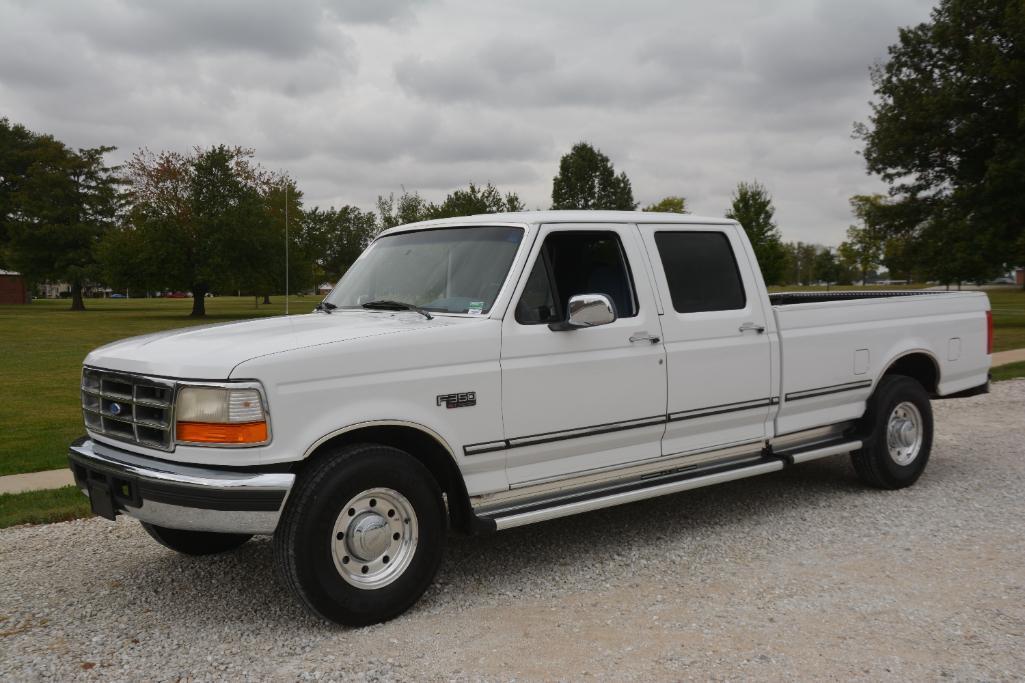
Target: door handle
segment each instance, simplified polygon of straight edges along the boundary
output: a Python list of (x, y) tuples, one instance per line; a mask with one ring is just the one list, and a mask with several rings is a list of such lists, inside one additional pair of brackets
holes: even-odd
[(741, 333), (748, 331), (755, 331), (760, 334), (765, 331), (765, 327), (752, 322), (745, 322), (738, 328)]
[(660, 342), (660, 337), (650, 335), (646, 332), (638, 332), (631, 336), (628, 340), (632, 343), (647, 341), (652, 344), (656, 344)]

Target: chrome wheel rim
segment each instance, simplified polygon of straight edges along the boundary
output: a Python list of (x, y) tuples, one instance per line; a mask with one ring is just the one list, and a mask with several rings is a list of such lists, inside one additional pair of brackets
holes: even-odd
[(914, 404), (909, 402), (900, 402), (892, 411), (887, 424), (887, 445), (890, 456), (897, 465), (906, 466), (912, 463), (919, 455), (923, 440), (923, 420), (920, 412)]
[(386, 488), (375, 488), (358, 493), (342, 507), (334, 525), (330, 541), (333, 560), (339, 575), (348, 583), (359, 588), (371, 590), (389, 585), (402, 575), (414, 556), (418, 542), (418, 523), (412, 504), (399, 492)]

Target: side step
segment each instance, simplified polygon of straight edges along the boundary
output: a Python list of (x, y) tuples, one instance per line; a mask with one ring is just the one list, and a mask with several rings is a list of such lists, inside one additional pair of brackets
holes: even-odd
[(478, 531), (501, 530), (680, 492), (728, 482), (781, 470), (788, 466), (816, 459), (855, 451), (862, 447), (860, 439), (837, 443), (816, 445), (773, 454), (755, 461), (716, 470), (708, 473), (682, 472), (595, 491), (568, 495), (559, 500), (536, 502), (487, 513), (475, 515), (475, 525)]
[(802, 463), (816, 459), (855, 451), (861, 448), (863, 444), (861, 440), (854, 440), (830, 445), (820, 445), (812, 446), (776, 453), (774, 455), (787, 461), (790, 465)]
[(527, 509), (519, 512), (512, 510), (492, 517), (496, 530), (500, 530), (637, 501), (740, 479), (781, 470), (785, 466), (782, 460), (770, 460), (705, 475), (683, 477), (654, 485), (606, 494), (599, 494), (565, 503)]

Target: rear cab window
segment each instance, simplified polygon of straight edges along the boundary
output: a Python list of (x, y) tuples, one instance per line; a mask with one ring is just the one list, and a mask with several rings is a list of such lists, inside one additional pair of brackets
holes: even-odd
[(674, 310), (680, 313), (738, 310), (746, 307), (746, 295), (736, 258), (727, 235), (717, 231), (656, 231), (654, 238), (663, 267)]

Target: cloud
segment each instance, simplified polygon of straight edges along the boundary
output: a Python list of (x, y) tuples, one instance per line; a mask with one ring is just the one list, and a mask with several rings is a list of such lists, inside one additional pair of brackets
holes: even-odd
[(0, 0), (0, 96), (6, 116), (77, 146), (118, 145), (115, 162), (140, 147), (179, 150), (222, 143), (253, 147), (264, 166), (296, 176), (309, 204), (355, 204), (371, 210), (377, 195), (408, 188), (437, 201), (455, 187), (492, 181), (503, 191), (516, 191), (529, 207), (546, 208), (560, 155), (581, 139), (594, 143), (630, 176), (637, 199), (645, 204), (670, 194), (684, 194), (695, 212), (721, 216), (738, 181), (758, 178), (772, 190), (784, 238), (836, 244), (850, 221), (847, 196), (881, 189), (879, 182), (867, 176), (850, 135), (852, 122), (866, 117), (871, 94), (867, 70), (897, 37), (897, 27), (926, 19), (931, 1), (751, 0), (640, 0), (630, 3), (596, 3), (591, 0), (524, 0), (513, 3), (483, 3), (472, 0), (298, 0), (150, 1), (111, 0)]
[(424, 4), (422, 0), (327, 0), (326, 5), (328, 10), (332, 15), (343, 23), (392, 25), (405, 24), (412, 20), (415, 11), (420, 5)]

